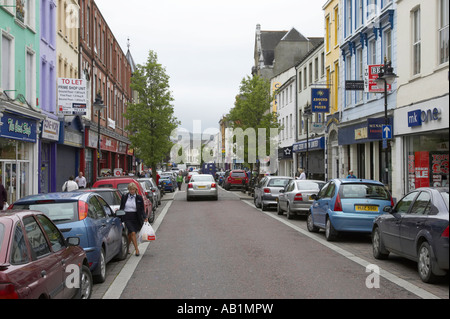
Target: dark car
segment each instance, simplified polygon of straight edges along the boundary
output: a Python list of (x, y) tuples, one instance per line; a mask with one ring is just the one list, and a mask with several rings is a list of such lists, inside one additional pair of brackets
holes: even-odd
[(80, 237), (80, 246), (85, 250), (89, 263), (90, 269), (97, 282), (104, 282), (106, 278), (106, 264), (114, 258), (121, 260), (125, 259), (127, 255), (128, 237), (120, 219), (101, 196), (94, 192), (66, 192), (62, 193), (54, 193), (34, 195), (23, 198), (15, 202), (10, 208), (16, 210), (29, 210), (40, 211), (49, 217), (57, 226), (61, 231), (65, 237)]
[(84, 250), (78, 246), (80, 240), (76, 237), (65, 238), (52, 221), (42, 213), (30, 211), (9, 211), (0, 212), (0, 299), (50, 299), (89, 298), (92, 291), (92, 277), (88, 265), (88, 261)]
[(387, 259), (390, 252), (403, 256), (417, 262), (419, 275), (423, 282), (431, 283), (447, 273), (449, 268), (449, 188), (419, 188), (409, 193), (398, 202), (394, 208), (386, 209), (387, 214), (379, 216), (374, 223), (372, 234), (373, 256), (378, 259)]

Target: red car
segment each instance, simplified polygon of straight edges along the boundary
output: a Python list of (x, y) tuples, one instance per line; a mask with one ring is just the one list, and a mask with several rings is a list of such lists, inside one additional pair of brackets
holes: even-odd
[(243, 170), (231, 170), (229, 174), (225, 179), (224, 186), (225, 189), (228, 190), (232, 188), (239, 188), (244, 189), (248, 183), (248, 177), (245, 171)]
[(85, 251), (78, 245), (80, 240), (77, 236), (65, 239), (63, 235), (49, 218), (40, 212), (26, 211), (2, 211), (0, 215), (0, 299), (49, 299), (90, 298), (93, 283)]
[(145, 211), (146, 215), (150, 223), (153, 223), (155, 215), (153, 209), (151, 202), (146, 195), (145, 191), (139, 181), (132, 177), (109, 177), (105, 178), (101, 178), (95, 182), (92, 188), (112, 188), (119, 189), (123, 193), (128, 193), (128, 184), (133, 183), (137, 186), (138, 194), (142, 196), (144, 201)]

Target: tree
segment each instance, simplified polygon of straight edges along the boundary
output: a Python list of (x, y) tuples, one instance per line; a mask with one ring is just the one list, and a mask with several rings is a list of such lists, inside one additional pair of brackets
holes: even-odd
[(174, 115), (174, 108), (172, 104), (173, 99), (169, 84), (169, 78), (164, 67), (157, 60), (157, 53), (150, 51), (145, 65), (138, 65), (136, 70), (131, 79), (131, 89), (137, 93), (136, 100), (129, 104), (126, 111), (125, 118), (129, 120), (129, 125), (125, 128), (130, 134), (130, 139), (138, 157), (143, 160), (144, 164), (156, 171), (156, 165), (164, 160), (169, 153), (173, 145), (170, 139), (172, 131), (178, 127), (180, 123)]
[[(277, 129), (279, 126), (276, 113), (271, 111), (273, 96), (271, 93), (270, 82), (259, 76), (250, 77), (248, 76), (241, 81), (239, 94), (236, 98), (235, 106), (226, 117), (228, 121), (233, 129), (241, 129), (245, 132), (254, 132), (257, 143), (252, 144), (249, 136), (245, 145), (237, 145), (236, 147), (243, 147), (247, 163), (253, 164), (249, 159), (249, 153), (259, 154), (259, 149), (262, 145), (258, 142), (264, 140), (266, 143), (265, 147), (267, 156), (267, 151), (275, 147), (274, 142), (274, 137), (270, 134), (271, 129)], [(259, 136), (260, 129), (265, 129), (266, 136)], [(259, 158), (258, 163), (263, 159)], [(258, 164), (258, 172), (260, 167)], [(253, 146), (257, 147), (254, 150)]]

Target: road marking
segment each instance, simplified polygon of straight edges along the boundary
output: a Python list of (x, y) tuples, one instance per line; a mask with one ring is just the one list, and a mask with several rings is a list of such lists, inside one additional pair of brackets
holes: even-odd
[[(358, 264), (366, 268), (371, 263), (361, 258), (356, 256), (352, 253), (333, 244), (329, 242), (322, 238), (316, 236), (308, 231), (301, 228), (280, 217), (270, 213), (265, 212), (260, 209), (255, 208), (254, 204), (248, 200), (244, 200), (243, 202), (263, 213), (268, 216), (273, 218), (279, 221), (295, 230), (304, 235), (312, 239)], [(381, 276), (399, 286), (414, 294), (423, 299), (441, 299), (441, 298), (405, 280), (400, 278), (393, 274), (381, 268), (380, 269), (380, 276)]]
[[(106, 292), (102, 298), (103, 299), (119, 299), (123, 291), (126, 287), (129, 281), (150, 243), (142, 243), (138, 246), (141, 253), (139, 257), (133, 256), (128, 259), (126, 263)], [(156, 233), (164, 218), (170, 207), (173, 202), (174, 201), (170, 200), (165, 207), (152, 226)]]

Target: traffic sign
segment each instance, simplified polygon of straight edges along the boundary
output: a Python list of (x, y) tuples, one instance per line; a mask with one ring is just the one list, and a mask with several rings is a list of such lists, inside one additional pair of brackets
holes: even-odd
[(390, 125), (384, 125), (382, 129), (383, 133), (383, 139), (392, 139), (392, 126)]

